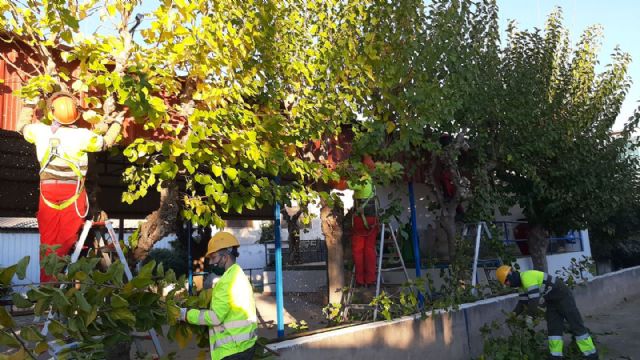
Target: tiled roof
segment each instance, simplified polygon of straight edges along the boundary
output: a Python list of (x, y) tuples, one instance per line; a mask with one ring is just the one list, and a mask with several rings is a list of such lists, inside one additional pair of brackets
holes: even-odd
[(0, 228), (31, 229), (37, 229), (38, 227), (37, 218), (11, 217), (0, 217)]

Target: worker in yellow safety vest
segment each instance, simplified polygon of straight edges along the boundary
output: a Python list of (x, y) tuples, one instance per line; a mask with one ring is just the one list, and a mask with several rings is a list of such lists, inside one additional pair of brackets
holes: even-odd
[(257, 321), (255, 302), (251, 283), (237, 262), (239, 242), (233, 235), (227, 232), (219, 232), (211, 238), (208, 244), (207, 257), (213, 273), (222, 277), (214, 284), (211, 303), (209, 310), (180, 308), (180, 320), (196, 325), (208, 326), (211, 355), (212, 360), (251, 360), (255, 352)]
[(532, 270), (520, 272), (513, 270), (511, 266), (503, 265), (497, 269), (496, 274), (498, 281), (504, 285), (519, 289), (519, 301), (514, 311), (518, 316), (526, 311), (531, 316), (535, 315), (541, 302), (546, 306), (546, 318), (548, 333), (548, 342), (550, 353), (549, 359), (561, 359), (563, 355), (563, 339), (564, 321), (567, 321), (574, 336), (577, 344), (585, 359), (598, 359), (597, 350), (589, 333), (584, 324), (572, 293), (562, 279), (537, 270)]
[[(26, 104), (22, 108), (16, 130), (23, 135), (26, 141), (35, 144), (36, 155), (40, 165), (40, 196), (37, 216), (41, 245), (57, 247), (55, 251), (60, 257), (66, 255), (78, 238), (78, 233), (88, 211), (88, 201), (84, 185), (88, 167), (88, 152), (101, 152), (114, 145), (121, 130), (123, 117), (117, 117), (103, 136), (88, 129), (74, 126), (80, 115), (80, 106), (77, 98), (67, 92), (56, 92), (49, 97), (46, 111), (50, 113), (53, 121), (50, 125), (40, 122), (32, 123), (35, 104)], [(40, 282), (52, 281), (52, 277), (41, 270)], [(47, 255), (52, 249), (47, 249)]]

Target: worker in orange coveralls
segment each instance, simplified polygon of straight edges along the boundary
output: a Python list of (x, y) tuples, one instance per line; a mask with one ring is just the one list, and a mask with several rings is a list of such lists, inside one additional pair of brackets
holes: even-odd
[[(53, 118), (52, 124), (32, 123), (35, 106), (27, 104), (22, 108), (16, 130), (21, 133), (28, 142), (35, 144), (37, 156), (40, 166), (40, 196), (37, 216), (41, 245), (60, 246), (54, 251), (60, 256), (66, 255), (78, 239), (78, 232), (88, 211), (88, 201), (84, 185), (88, 164), (87, 152), (97, 152), (105, 150), (113, 145), (122, 127), (122, 116), (112, 123), (104, 136), (95, 133), (88, 129), (73, 126), (80, 116), (78, 101), (72, 94), (64, 92), (53, 93), (47, 102), (47, 111), (50, 111)], [(52, 280), (42, 268), (40, 282), (47, 282)]]
[[(376, 210), (373, 184), (371, 178), (367, 177), (362, 184), (355, 184), (349, 181), (349, 186), (354, 192), (354, 206), (352, 236), (352, 254), (355, 267), (355, 276), (356, 284), (360, 286), (374, 285), (377, 279), (376, 272), (376, 242), (379, 232), (379, 224)], [(371, 170), (375, 169), (375, 164), (368, 155), (364, 155), (362, 162)]]

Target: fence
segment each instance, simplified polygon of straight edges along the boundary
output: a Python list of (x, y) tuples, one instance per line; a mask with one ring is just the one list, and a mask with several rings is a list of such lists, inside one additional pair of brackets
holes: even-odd
[[(327, 250), (325, 241), (320, 239), (313, 240), (300, 240), (300, 258), (303, 264), (306, 263), (325, 262), (327, 258)], [(275, 265), (275, 246), (273, 242), (264, 244), (266, 249), (266, 263), (267, 267)], [(283, 242), (282, 247), (282, 260), (285, 264), (289, 262), (290, 251), (288, 242)]]

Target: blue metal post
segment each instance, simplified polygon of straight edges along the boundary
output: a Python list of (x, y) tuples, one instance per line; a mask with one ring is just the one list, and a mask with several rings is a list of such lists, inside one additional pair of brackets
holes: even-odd
[(280, 206), (279, 201), (275, 203), (274, 217), (275, 221), (274, 225), (275, 239), (275, 249), (276, 295), (277, 325), (277, 332), (279, 338), (284, 336), (283, 302), (283, 290), (282, 249), (280, 229)]
[[(419, 247), (419, 240), (417, 232), (417, 221), (414, 192), (413, 183), (409, 181), (408, 186), (409, 195), (411, 214), (411, 220), (412, 238), (414, 257), (415, 264), (416, 278), (421, 278), (421, 269)], [(421, 292), (419, 292), (418, 296), (421, 307), (424, 300), (423, 296)]]
[(188, 289), (189, 295), (192, 295), (193, 291), (193, 266), (191, 246), (192, 238), (192, 225), (190, 219), (187, 223), (187, 229), (188, 263)]

